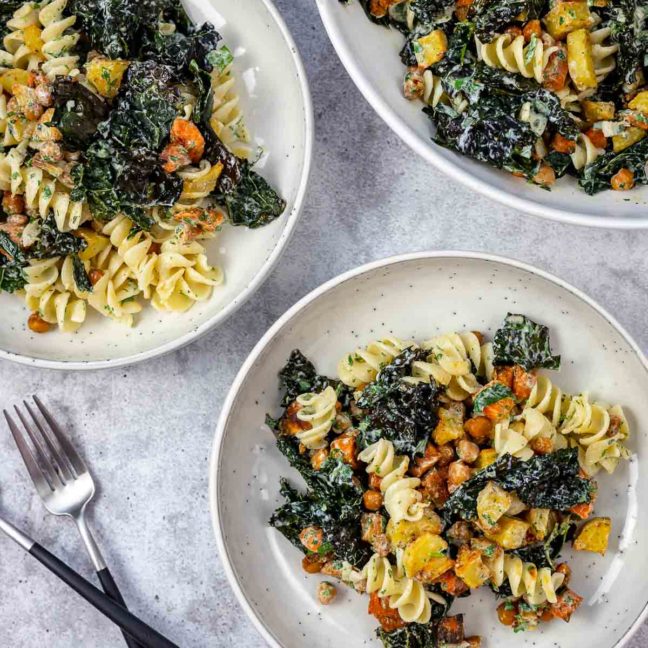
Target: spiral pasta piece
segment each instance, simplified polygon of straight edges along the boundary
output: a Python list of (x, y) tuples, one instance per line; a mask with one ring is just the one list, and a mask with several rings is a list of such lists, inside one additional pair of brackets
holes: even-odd
[(611, 34), (611, 30), (608, 26), (604, 28), (596, 29), (590, 33), (590, 40), (592, 48), (592, 57), (594, 65), (594, 71), (599, 84), (616, 68), (616, 60), (615, 55), (618, 51), (619, 47), (617, 43), (606, 44)]
[(405, 622), (425, 623), (429, 622), (431, 615), (431, 606), (428, 594), (421, 583), (413, 579), (400, 575), (399, 571), (393, 566), (387, 558), (374, 554), (363, 569), (363, 573), (367, 580), (367, 593), (376, 593), (382, 598), (387, 598), (390, 608), (397, 609), (400, 616)]
[(382, 367), (392, 362), (405, 349), (412, 346), (412, 342), (406, 342), (394, 337), (387, 337), (370, 342), (365, 348), (359, 348), (342, 358), (338, 364), (338, 374), (342, 382), (351, 387), (359, 387), (374, 381)]
[(405, 476), (409, 465), (409, 457), (396, 455), (393, 443), (385, 439), (381, 439), (363, 450), (358, 456), (359, 460), (368, 464), (366, 471), (370, 474), (375, 474), (381, 478), (380, 487), (383, 497), (384, 505), (391, 519), (397, 522), (401, 520), (418, 521), (423, 517), (424, 510), (427, 505), (421, 502), (422, 494), (415, 489), (421, 484), (420, 479)]
[(12, 68), (35, 70), (42, 60), (41, 54), (30, 47), (25, 41), (25, 30), (38, 24), (38, 13), (33, 3), (27, 1), (15, 11), (11, 19), (5, 24), (9, 33), (4, 37), (3, 42), (4, 49), (0, 53), (0, 66), (5, 69)]
[(216, 134), (232, 153), (240, 157), (251, 159), (253, 152), (250, 143), (250, 135), (245, 125), (242, 112), (240, 108), (240, 99), (236, 91), (236, 81), (233, 71), (233, 65), (230, 63), (221, 69), (215, 68), (212, 73), (213, 111), (210, 119), (210, 123)]
[(40, 36), (43, 42), (42, 51), (45, 61), (42, 68), (46, 75), (52, 79), (58, 76), (76, 76), (79, 72), (78, 67), (79, 57), (73, 53), (80, 37), (78, 33), (70, 31), (76, 21), (76, 16), (63, 17), (63, 13), (67, 4), (67, 0), (53, 0), (43, 5), (38, 15), (39, 22), (43, 27)]
[(537, 409), (528, 406), (513, 422), (503, 421), (495, 425), (493, 444), (498, 456), (508, 453), (523, 460), (531, 458), (534, 454), (534, 440), (545, 439), (548, 443), (546, 450), (553, 451), (567, 447), (567, 442), (564, 436), (558, 433), (555, 427), (547, 417)]
[(537, 375), (537, 379), (525, 404), (525, 409), (528, 408), (534, 409), (548, 417), (554, 427), (559, 427), (562, 410), (563, 394), (560, 388), (554, 385), (546, 375)]
[(557, 602), (557, 592), (563, 583), (565, 577), (563, 573), (553, 571), (547, 567), (539, 568), (533, 563), (525, 562), (517, 556), (506, 554), (504, 558), (504, 580), (509, 583), (513, 597), (522, 598), (531, 605), (540, 605), (547, 602), (552, 604)]
[(333, 425), (337, 412), (337, 396), (335, 390), (329, 386), (319, 393), (305, 393), (297, 397), (296, 401), (300, 406), (296, 416), (301, 421), (310, 425), (309, 429), (303, 430), (296, 435), (300, 442), (309, 450), (316, 450), (327, 446), (327, 436)]
[[(489, 43), (484, 44), (477, 40), (477, 48), (478, 56), (486, 65), (496, 68), (502, 68), (510, 72), (518, 73), (527, 78), (533, 78), (539, 83), (543, 83), (544, 71), (550, 56), (560, 48), (555, 44), (545, 45), (542, 39), (534, 35), (528, 44), (525, 44), (525, 38), (521, 35), (514, 38), (509, 34), (502, 34), (497, 36)], [(553, 40), (547, 35), (543, 36), (548, 40)]]
[(580, 133), (577, 138), (575, 149), (570, 155), (573, 165), (576, 170), (580, 170), (594, 162), (601, 155), (605, 153), (605, 149), (598, 148), (594, 145), (589, 137), (585, 133)]

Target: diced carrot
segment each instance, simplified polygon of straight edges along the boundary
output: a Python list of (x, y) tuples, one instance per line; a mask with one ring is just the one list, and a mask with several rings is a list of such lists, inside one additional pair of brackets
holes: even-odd
[(508, 417), (515, 406), (515, 401), (511, 398), (504, 398), (485, 407), (483, 411), (484, 415), (489, 419), (494, 422), (508, 418)]
[(563, 46), (559, 46), (559, 49), (551, 54), (545, 67), (543, 74), (543, 86), (547, 89), (553, 91), (558, 91), (564, 88), (566, 84), (568, 72), (568, 63), (566, 50)]
[(589, 128), (585, 133), (595, 147), (605, 149), (607, 145), (607, 139), (601, 130), (594, 128)]
[(171, 142), (175, 144), (181, 144), (186, 150), (193, 163), (199, 162), (204, 154), (205, 144), (205, 140), (197, 126), (191, 121), (178, 117), (173, 122), (170, 135)]
[(622, 191), (629, 190), (634, 187), (634, 174), (629, 168), (621, 168), (611, 179), (611, 187), (613, 190)]
[(593, 511), (594, 507), (594, 502), (583, 503), (577, 504), (571, 507), (570, 511), (582, 519), (586, 519), (590, 516)]
[(405, 626), (405, 623), (402, 619), (397, 609), (390, 608), (387, 600), (379, 597), (377, 592), (372, 592), (368, 608), (369, 613), (376, 617), (384, 631), (389, 632)]
[(513, 389), (513, 366), (503, 366), (499, 367), (496, 367), (494, 371), (493, 380), (497, 381), (503, 384), (509, 388), (509, 389)]
[(574, 140), (567, 139), (558, 133), (556, 133), (552, 141), (551, 145), (552, 149), (558, 152), (563, 153), (571, 153), (575, 150), (576, 144)]
[(482, 444), (488, 441), (492, 437), (493, 431), (493, 425), (491, 421), (484, 416), (479, 416), (466, 420), (464, 424), (464, 429), (478, 444)]

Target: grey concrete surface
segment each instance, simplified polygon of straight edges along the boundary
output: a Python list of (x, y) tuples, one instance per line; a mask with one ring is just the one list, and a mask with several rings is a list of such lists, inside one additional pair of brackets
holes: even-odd
[[(43, 395), (69, 425), (95, 473), (100, 487), (92, 518), (108, 560), (132, 608), (182, 646), (261, 646), (265, 644), (235, 602), (218, 559), (210, 523), (207, 496), (208, 453), (222, 401), (239, 366), (262, 334), (296, 300), (327, 279), (358, 264), (405, 251), (452, 248), (487, 251), (521, 259), (557, 274), (590, 294), (615, 314), (646, 351), (648, 344), (646, 301), (648, 290), (648, 233), (593, 230), (557, 224), (508, 210), (473, 193), (434, 171), (407, 149), (373, 112), (346, 74), (327, 39), (312, 0), (276, 0), (304, 57), (313, 93), (317, 130), (314, 171), (301, 223), (279, 266), (257, 295), (226, 324), (197, 343), (171, 355), (130, 368), (93, 373), (47, 372), (0, 362), (0, 406), (5, 406), (35, 392)], [(9, 541), (0, 537), (0, 647), (101, 648), (124, 645), (113, 627)], [(71, 523), (48, 517), (30, 485), (7, 431), (0, 424), (0, 509), (89, 577), (93, 576)], [(635, 648), (648, 645), (648, 626), (644, 626), (628, 646)]]

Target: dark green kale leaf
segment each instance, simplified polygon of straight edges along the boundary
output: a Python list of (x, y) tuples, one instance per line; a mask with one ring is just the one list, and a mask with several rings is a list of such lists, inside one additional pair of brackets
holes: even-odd
[(98, 125), (107, 118), (109, 110), (108, 104), (84, 86), (66, 77), (57, 77), (53, 84), (53, 93), (55, 100), (55, 111), (52, 123), (61, 130), (66, 147), (71, 150), (84, 150), (89, 146), (97, 131)]
[(87, 274), (83, 263), (77, 254), (72, 255), (73, 267), (73, 275), (76, 286), (82, 292), (92, 292), (93, 288), (92, 284)]
[(409, 8), (419, 21), (427, 24), (436, 22), (434, 21), (449, 8), (454, 6), (456, 0), (412, 0), (410, 3)]
[(433, 648), (438, 646), (437, 637), (437, 624), (434, 620), (426, 624), (412, 623), (407, 624), (402, 627), (392, 631), (388, 632), (379, 627), (376, 631), (376, 634), (382, 642), (385, 648)]
[(506, 365), (517, 364), (528, 370), (537, 368), (560, 369), (560, 356), (553, 356), (551, 351), (549, 331), (547, 327), (536, 323), (523, 315), (508, 313), (501, 328), (496, 332), (493, 345), (495, 365)]
[(412, 384), (402, 381), (403, 377), (411, 374), (411, 365), (414, 360), (425, 360), (426, 352), (420, 349), (406, 349), (389, 364), (382, 368), (376, 380), (364, 389), (357, 405), (367, 413), (362, 427), (365, 432), (380, 430), (380, 436), (391, 441), (399, 454), (407, 454), (411, 458), (423, 452), (430, 433), (437, 423), (436, 411), (440, 389), (434, 382)]
[(474, 399), (473, 408), (473, 412), (476, 414), (482, 413), (486, 407), (503, 399), (515, 399), (513, 392), (505, 385), (499, 382), (495, 381), (477, 393)]
[(617, 0), (608, 7), (606, 12), (611, 16), (607, 25), (611, 30), (611, 40), (618, 44), (619, 48), (615, 56), (617, 71), (615, 76), (618, 80), (617, 86), (625, 87), (627, 91), (638, 88), (641, 83), (641, 79), (645, 77), (644, 70), (648, 65), (648, 2), (637, 0)]
[(648, 184), (646, 161), (648, 157), (648, 136), (617, 154), (611, 151), (600, 156), (591, 164), (584, 167), (579, 180), (579, 184), (588, 194), (592, 195), (600, 191), (609, 189), (611, 178), (622, 168), (628, 168), (633, 172), (635, 184)]
[(301, 394), (311, 392), (320, 392), (329, 386), (337, 387), (338, 383), (336, 380), (318, 374), (312, 362), (305, 357), (297, 348), (291, 352), (288, 362), (280, 371), (279, 374), (280, 385), (285, 391), (281, 404), (285, 407), (291, 403)]
[(472, 7), (477, 35), (482, 42), (490, 42), (494, 36), (500, 32), (524, 12), (525, 20), (540, 18), (547, 9), (547, 0), (477, 0)]
[(560, 103), (560, 99), (553, 93), (541, 88), (527, 94), (523, 96), (523, 101), (531, 103), (531, 108), (533, 112), (544, 117), (550, 126), (564, 137), (571, 140), (575, 140), (578, 136), (580, 132), (571, 114), (562, 107)]
[(526, 562), (533, 562), (538, 568), (546, 567), (555, 568), (555, 565), (566, 542), (574, 536), (577, 525), (575, 521), (571, 515), (567, 515), (562, 521), (556, 524), (546, 539), (542, 542), (536, 543), (511, 551), (511, 553), (517, 555)]
[(68, 232), (63, 232), (59, 231), (53, 214), (51, 214), (41, 223), (40, 233), (36, 242), (29, 252), (30, 257), (38, 259), (52, 258), (58, 256), (67, 256), (74, 255), (86, 249), (87, 243), (82, 237), (78, 237)]
[(23, 269), (26, 264), (26, 260), (22, 251), (18, 245), (14, 243), (6, 232), (0, 231), (0, 292), (4, 291), (12, 293), (23, 288), (26, 282), (26, 278)]
[(535, 456), (525, 462), (506, 453), (494, 463), (480, 471), (454, 491), (441, 509), (443, 515), (448, 522), (461, 518), (465, 520), (475, 519), (477, 515), (476, 509), (477, 497), (489, 481), (493, 481), (509, 492), (515, 491), (522, 502), (533, 508), (548, 508), (560, 511), (567, 511), (574, 505), (591, 501), (593, 489), (592, 481), (580, 477), (577, 448), (559, 450), (553, 453)]
[(559, 178), (565, 175), (570, 167), (572, 161), (570, 155), (567, 153), (563, 153), (556, 151), (551, 151), (543, 158), (543, 162), (551, 167), (554, 171), (557, 178)]
[(251, 169), (245, 160), (241, 165), (241, 181), (230, 191), (221, 194), (218, 187), (215, 196), (218, 201), (225, 206), (228, 212), (230, 221), (233, 225), (257, 228), (268, 224), (280, 216), (286, 208), (286, 203), (269, 184), (265, 179)]

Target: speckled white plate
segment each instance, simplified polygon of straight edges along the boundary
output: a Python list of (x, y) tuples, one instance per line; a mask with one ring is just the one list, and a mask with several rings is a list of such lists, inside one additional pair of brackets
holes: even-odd
[[(644, 458), (648, 452), (648, 363), (634, 342), (612, 317), (580, 291), (553, 276), (519, 262), (476, 253), (440, 252), (401, 256), (373, 263), (342, 275), (321, 286), (292, 307), (263, 337), (240, 370), (224, 405), (213, 446), (210, 475), (210, 500), (217, 543), (230, 583), (243, 607), (270, 645), (288, 648), (358, 647), (379, 644), (373, 634), (376, 624), (367, 613), (367, 599), (340, 585), (337, 602), (324, 609), (316, 601), (315, 590), (320, 577), (305, 574), (300, 566), (301, 553), (266, 523), (280, 500), (278, 489), (280, 475), (299, 483), (298, 475), (276, 449), (272, 433), (263, 424), (266, 411), (276, 416), (280, 412), (277, 373), (295, 347), (301, 349), (323, 373), (334, 375), (337, 360), (352, 349), (384, 334), (420, 340), (439, 332), (477, 328), (491, 337), (508, 311), (524, 313), (550, 327), (554, 350), (563, 355), (563, 369), (551, 378), (568, 391), (590, 390), (594, 397), (623, 404), (632, 429), (631, 450)], [(600, 476), (596, 512), (614, 519), (610, 547), (605, 557), (565, 549), (564, 554), (574, 569), (573, 586), (586, 600), (568, 625), (556, 620), (534, 633), (515, 634), (497, 622), (495, 597), (487, 591), (459, 601), (455, 610), (465, 612), (467, 633), (484, 635), (486, 648), (516, 648), (520, 646), (571, 648), (610, 648), (623, 645), (647, 613), (648, 585), (644, 567), (648, 538), (648, 511), (638, 503), (648, 501), (648, 471), (640, 470), (636, 456), (610, 476)]]
[(335, 0), (317, 0), (320, 14), (329, 36), (342, 62), (358, 88), (376, 111), (401, 139), (426, 160), (448, 175), (492, 199), (525, 212), (561, 221), (591, 226), (630, 228), (648, 228), (648, 185), (629, 192), (606, 191), (593, 197), (583, 193), (573, 178), (562, 178), (549, 192), (510, 175), (436, 145), (431, 140), (433, 129), (432, 123), (422, 111), (420, 102), (409, 102), (402, 97), (402, 81), (405, 70), (398, 55), (403, 44), (403, 37), (399, 32), (375, 25), (368, 20), (358, 0), (350, 0), (347, 5)]
[(282, 19), (270, 0), (246, 0), (242, 2), (227, 0), (184, 0), (195, 22), (211, 21), (235, 54), (234, 67), (246, 122), (256, 142), (263, 147), (265, 154), (256, 169), (276, 187), (287, 202), (287, 209), (282, 217), (267, 227), (252, 231), (242, 227), (226, 227), (218, 239), (207, 245), (209, 259), (224, 269), (226, 280), (224, 286), (216, 289), (210, 301), (197, 304), (185, 314), (160, 314), (149, 306), (137, 317), (136, 327), (128, 329), (88, 309), (88, 321), (78, 332), (72, 335), (54, 331), (44, 335), (35, 335), (25, 327), (28, 313), (21, 299), (7, 294), (0, 294), (0, 357), (44, 367), (70, 369), (91, 369), (129, 364), (165, 353), (188, 343), (227, 318), (258, 288), (271, 271), (288, 241), (296, 224), (305, 194), (311, 162), (313, 131), (313, 115), (307, 79), (296, 47)]

